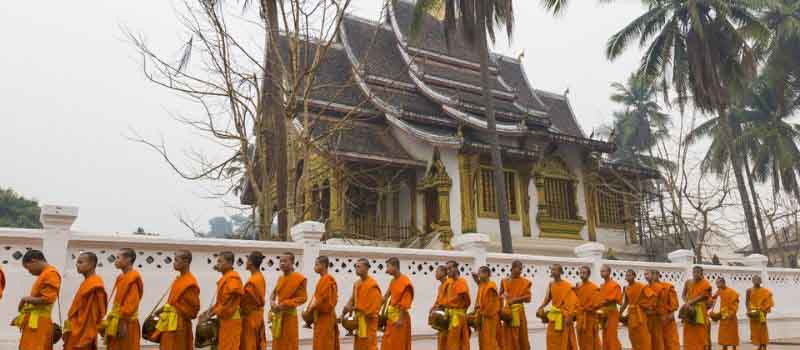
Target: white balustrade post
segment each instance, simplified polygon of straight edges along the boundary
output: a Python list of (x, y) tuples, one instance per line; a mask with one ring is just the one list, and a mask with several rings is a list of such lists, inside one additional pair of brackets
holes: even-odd
[(602, 266), (602, 261), (603, 255), (606, 249), (604, 245), (600, 243), (596, 242), (589, 242), (574, 248), (574, 254), (579, 258), (587, 258), (591, 259), (592, 263), (592, 270), (591, 279), (597, 281), (601, 281), (600, 270)]
[(760, 254), (753, 254), (746, 256), (743, 262), (746, 266), (755, 267), (759, 268), (761, 272), (762, 284), (767, 286), (768, 278), (768, 263), (769, 259), (765, 256)]
[(66, 267), (68, 262), (68, 244), (70, 237), (70, 230), (78, 215), (78, 207), (70, 206), (42, 205), (40, 215), (40, 221), (45, 232), (42, 244), (42, 249), (48, 262), (57, 268), (62, 274), (66, 271)]
[(474, 257), (473, 266), (474, 272), (481, 266), (487, 265), (487, 249), (490, 242), (489, 236), (485, 234), (475, 233), (467, 233), (454, 236), (452, 242), (453, 246), (458, 250), (467, 252)]
[(315, 259), (319, 256), (321, 239), (325, 233), (325, 226), (322, 222), (306, 221), (293, 226), (290, 231), (291, 237), (294, 242), (302, 243), (303, 251), (301, 265), (301, 271), (308, 281), (307, 285), (312, 288), (316, 283), (317, 276), (314, 270)]
[[(686, 280), (692, 279), (692, 270), (694, 262), (694, 252), (690, 250), (686, 249), (681, 249), (669, 253), (667, 257), (670, 262), (680, 265), (684, 266), (685, 272)], [(683, 286), (675, 286), (680, 293)]]

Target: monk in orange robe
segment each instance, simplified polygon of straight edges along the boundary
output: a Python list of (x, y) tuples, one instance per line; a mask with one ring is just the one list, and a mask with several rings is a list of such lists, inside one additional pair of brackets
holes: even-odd
[(192, 320), (196, 318), (200, 308), (200, 288), (195, 276), (189, 271), (192, 260), (192, 253), (187, 250), (176, 251), (173, 261), (173, 268), (180, 273), (171, 286), (167, 302), (159, 311), (160, 320), (156, 327), (156, 331), (152, 340), (160, 343), (160, 350), (192, 350), (194, 343), (192, 329)]
[(448, 275), (451, 281), (447, 288), (444, 304), (450, 320), (448, 327), (445, 343), (445, 350), (466, 350), (470, 349), (470, 333), (466, 318), (466, 311), (471, 303), (468, 285), (466, 279), (460, 276), (459, 266), (456, 261), (447, 261), (447, 267)]
[(684, 350), (704, 350), (710, 342), (707, 324), (708, 320), (707, 313), (707, 307), (711, 297), (712, 288), (710, 284), (704, 276), (703, 268), (696, 265), (693, 269), (693, 278), (687, 281), (684, 288), (683, 297), (686, 302), (683, 307), (695, 309), (695, 319), (683, 321), (684, 328), (683, 328)]
[(721, 277), (716, 280), (717, 292), (713, 297), (715, 303), (718, 299), (720, 303), (720, 314), (718, 338), (718, 344), (722, 346), (722, 350), (727, 350), (732, 347), (734, 350), (740, 345), (740, 340), (738, 330), (738, 321), (737, 314), (739, 307), (739, 294), (733, 289), (727, 287), (725, 279)]
[[(546, 337), (547, 350), (573, 350), (577, 349), (577, 340), (575, 335), (573, 321), (578, 308), (578, 299), (570, 282), (562, 279), (563, 269), (561, 265), (557, 264), (550, 267), (550, 273), (553, 280), (550, 284), (545, 298), (537, 310), (537, 314), (546, 313), (548, 321)], [(548, 304), (552, 306), (545, 312), (545, 308)]]
[(599, 287), (590, 280), (591, 270), (587, 265), (580, 268), (580, 275), (581, 281), (575, 290), (579, 303), (576, 315), (576, 325), (578, 345), (580, 350), (601, 350), (601, 345), (599, 331), (599, 320), (597, 316), (597, 311), (600, 305)]
[(336, 281), (328, 272), (330, 262), (327, 256), (319, 256), (315, 262), (315, 272), (319, 274), (320, 278), (316, 286), (312, 302), (306, 311), (314, 314), (313, 334), (313, 349), (318, 350), (339, 350), (340, 346), (339, 339), (339, 330), (336, 318), (335, 309), (338, 299), (338, 289)]
[(647, 318), (647, 326), (651, 339), (651, 346), (652, 350), (664, 350), (664, 334), (663, 315), (659, 311), (659, 303), (662, 299), (661, 295), (667, 292), (664, 289), (665, 286), (658, 282), (657, 277), (657, 271), (650, 270), (645, 272), (645, 278), (648, 283), (645, 288), (649, 290), (653, 296), (654, 299), (651, 308), (644, 310)]
[(658, 297), (657, 308), (657, 313), (661, 319), (663, 345), (663, 349), (668, 350), (680, 350), (680, 345), (677, 322), (674, 315), (679, 307), (679, 303), (677, 293), (674, 287), (671, 283), (660, 281), (661, 275), (659, 271), (651, 270), (651, 277), (656, 283), (661, 285), (661, 293)]
[(619, 284), (612, 279), (610, 267), (603, 265), (600, 272), (604, 282), (599, 289), (599, 303), (602, 307), (602, 311), (606, 314), (606, 319), (605, 323), (600, 325), (602, 338), (602, 350), (621, 350), (621, 344), (618, 335), (618, 331), (620, 316), (618, 307), (622, 303), (623, 299), (622, 290)]
[(761, 286), (762, 280), (760, 275), (754, 275), (752, 278), (753, 287), (747, 290), (746, 301), (750, 317), (751, 343), (758, 346), (758, 349), (766, 349), (769, 342), (769, 337), (767, 323), (767, 314), (770, 313), (774, 303), (772, 292), (768, 289)]
[(478, 291), (476, 296), (475, 311), (479, 320), (477, 328), (478, 333), (479, 349), (484, 350), (498, 350), (498, 332), (500, 324), (500, 316), (501, 302), (496, 284), (490, 280), (491, 276), (491, 270), (486, 266), (481, 266), (477, 275), (473, 273), (473, 277), (478, 285)]
[(233, 268), (233, 264), (235, 260), (234, 254), (229, 251), (219, 253), (214, 269), (222, 274), (222, 277), (217, 281), (216, 302), (211, 309), (204, 312), (200, 317), (201, 322), (216, 316), (219, 321), (218, 339), (217, 350), (239, 350), (241, 341), (242, 325), (240, 306), (242, 297), (244, 293), (240, 275)]
[(501, 322), (498, 344), (505, 350), (530, 350), (530, 345), (528, 334), (527, 318), (525, 313), (524, 304), (531, 302), (531, 291), (532, 285), (531, 281), (522, 276), (523, 264), (519, 261), (513, 261), (511, 267), (511, 274), (510, 278), (502, 280), (501, 285), (500, 294), (511, 314), (512, 318), (510, 322)]
[(307, 299), (307, 281), (305, 276), (298, 272), (294, 271), (295, 256), (290, 252), (286, 252), (281, 255), (279, 266), (283, 274), (278, 280), (274, 290), (270, 296), (271, 306), (270, 314), (271, 324), (271, 330), (273, 338), (272, 349), (279, 350), (297, 350), (299, 347), (299, 322), (298, 318), (297, 307), (305, 303)]
[(652, 346), (652, 339), (648, 327), (648, 319), (647, 314), (653, 312), (656, 303), (655, 296), (652, 291), (643, 284), (636, 281), (636, 272), (629, 269), (626, 273), (625, 278), (628, 285), (624, 291), (624, 301), (620, 312), (623, 313), (628, 310), (627, 314), (628, 318), (627, 324), (630, 341), (633, 349), (640, 350), (651, 350)]
[(369, 274), (369, 270), (371, 265), (368, 259), (362, 258), (356, 262), (356, 273), (359, 278), (355, 283), (353, 289), (353, 293), (348, 303), (343, 310), (343, 314), (348, 314), (354, 312), (358, 323), (358, 327), (355, 333), (353, 350), (377, 350), (378, 313), (380, 311), (382, 299), (380, 288), (377, 283)]
[(246, 268), (252, 274), (244, 286), (244, 294), (241, 301), (242, 327), (241, 350), (265, 350), (267, 346), (266, 331), (264, 320), (264, 307), (266, 303), (266, 282), (260, 268), (265, 256), (259, 252), (253, 252), (247, 257)]
[(83, 275), (84, 279), (74, 297), (67, 316), (63, 330), (64, 350), (91, 349), (97, 349), (98, 329), (106, 312), (107, 298), (102, 278), (95, 273), (97, 262), (97, 256), (90, 252), (84, 252), (77, 257), (76, 264), (76, 271)]
[(386, 273), (393, 276), (388, 289), (384, 301), (388, 296), (387, 321), (381, 345), (381, 350), (411, 350), (411, 318), (409, 313), (414, 297), (414, 290), (409, 278), (400, 272), (400, 263), (399, 259), (395, 257), (391, 257), (386, 262)]
[(12, 321), (13, 325), (19, 327), (21, 331), (21, 337), (19, 345), (19, 350), (51, 350), (53, 346), (53, 333), (54, 327), (51, 316), (51, 311), (58, 298), (61, 284), (61, 277), (54, 267), (48, 264), (42, 252), (38, 250), (27, 250), (22, 259), (23, 266), (28, 272), (37, 277), (28, 296), (21, 298), (18, 308), (21, 313)]
[[(447, 266), (445, 265), (438, 265), (435, 274), (435, 278), (441, 282), (437, 290), (437, 296), (434, 304), (429, 311), (430, 313), (438, 309), (446, 309), (446, 298), (448, 289), (452, 282), (448, 275)], [(445, 350), (446, 348), (447, 331), (439, 331), (437, 335), (437, 350)]]
[(133, 265), (136, 259), (136, 253), (131, 248), (122, 248), (116, 255), (114, 266), (123, 273), (117, 278), (113, 289), (114, 297), (112, 309), (104, 323), (106, 345), (109, 350), (140, 350), (140, 327), (138, 317), (139, 305), (144, 291), (142, 278), (139, 272), (133, 269)]
[(2, 300), (3, 294), (5, 287), (6, 284), (5, 275), (2, 268), (0, 266), (0, 300)]

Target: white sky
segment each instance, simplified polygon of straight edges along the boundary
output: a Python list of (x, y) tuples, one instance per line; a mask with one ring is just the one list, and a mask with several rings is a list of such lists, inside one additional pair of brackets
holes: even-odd
[[(219, 199), (208, 199), (208, 185), (181, 180), (155, 152), (126, 139), (132, 129), (149, 138), (163, 137), (172, 151), (195, 148), (219, 155), (216, 148), (201, 136), (190, 132), (171, 118), (170, 114), (192, 111), (194, 107), (181, 97), (146, 82), (142, 75), (138, 55), (124, 37), (121, 25), (146, 35), (149, 43), (166, 53), (178, 52), (183, 36), (176, 17), (176, 2), (160, 0), (127, 1), (0, 1), (0, 80), (0, 122), (0, 186), (9, 187), (42, 203), (80, 206), (77, 230), (97, 232), (130, 232), (140, 226), (163, 235), (190, 235), (177, 219), (178, 213), (194, 219), (204, 228), (209, 217), (226, 214), (225, 204)], [(501, 40), (495, 50), (514, 57), (524, 49), (527, 75), (535, 87), (562, 93), (567, 87), (579, 120), (587, 134), (595, 127), (610, 120), (615, 106), (608, 100), (611, 82), (624, 80), (638, 65), (639, 52), (631, 51), (611, 64), (604, 58), (604, 47), (608, 38), (643, 11), (637, 0), (620, 0), (612, 4), (598, 5), (596, 1), (573, 1), (568, 12), (557, 18), (545, 13), (537, 0), (515, 1), (517, 20), (513, 46)], [(354, 0), (353, 13), (378, 20), (382, 0)]]

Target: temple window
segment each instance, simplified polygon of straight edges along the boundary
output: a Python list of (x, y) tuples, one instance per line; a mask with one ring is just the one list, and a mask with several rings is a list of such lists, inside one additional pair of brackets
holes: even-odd
[[(481, 166), (479, 179), (479, 204), (478, 211), (480, 217), (497, 218), (499, 214), (497, 208), (496, 197), (493, 168), (486, 166)], [(512, 170), (504, 170), (506, 190), (507, 194), (509, 211), (509, 218), (513, 220), (519, 220), (519, 207), (517, 197), (517, 190), (519, 185), (518, 180), (518, 176), (516, 172)]]
[(550, 217), (554, 219), (574, 219), (578, 217), (577, 212), (573, 182), (567, 179), (546, 177), (544, 180), (545, 188), (545, 197)]
[(609, 227), (616, 227), (624, 225), (624, 195), (617, 189), (606, 188), (597, 190), (598, 209), (597, 207), (598, 221), (599, 225)]
[(580, 239), (580, 232), (586, 221), (580, 216), (577, 201), (578, 195), (577, 191), (579, 180), (571, 171), (565, 162), (560, 157), (550, 157), (539, 161), (534, 170), (537, 191), (538, 205), (537, 221), (539, 225), (541, 237)]

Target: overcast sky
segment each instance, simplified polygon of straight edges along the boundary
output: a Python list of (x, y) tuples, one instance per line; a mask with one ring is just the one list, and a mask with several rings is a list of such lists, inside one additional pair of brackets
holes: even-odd
[[(189, 231), (178, 222), (177, 215), (183, 215), (205, 225), (210, 217), (232, 213), (221, 199), (208, 199), (209, 185), (182, 180), (152, 151), (125, 138), (134, 130), (147, 137), (156, 138), (163, 136), (171, 150), (198, 149), (219, 155), (219, 151), (209, 142), (173, 120), (171, 114), (192, 111), (194, 107), (185, 100), (144, 80), (138, 55), (122, 34), (122, 26), (145, 35), (149, 43), (165, 52), (178, 52), (183, 36), (176, 18), (176, 2), (161, 0), (133, 1), (53, 1), (45, 3), (33, 1), (0, 1), (0, 36), (3, 48), (0, 57), (0, 104), (2, 119), (0, 126), (0, 187), (9, 187), (44, 204), (74, 205), (81, 208), (76, 229), (94, 232), (131, 232), (140, 226), (163, 235), (190, 235)], [(524, 49), (524, 63), (528, 76), (535, 87), (561, 93), (567, 88), (579, 120), (587, 134), (594, 128), (609, 121), (615, 106), (608, 100), (610, 82), (623, 81), (638, 64), (638, 52), (631, 51), (613, 63), (606, 61), (603, 48), (608, 38), (642, 11), (638, 0), (621, 0), (611, 4), (598, 5), (596, 1), (573, 1), (567, 14), (554, 18), (543, 11), (537, 0), (515, 1), (517, 20), (514, 41), (510, 47), (504, 40), (494, 50), (515, 57)], [(382, 0), (354, 0), (353, 13), (378, 20)]]

